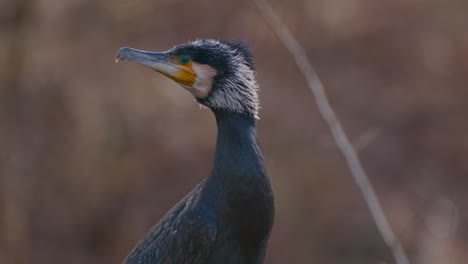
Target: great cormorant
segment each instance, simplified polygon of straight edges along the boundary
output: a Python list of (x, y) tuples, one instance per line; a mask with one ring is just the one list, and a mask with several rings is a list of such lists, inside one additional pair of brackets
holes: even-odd
[(274, 207), (273, 194), (258, 142), (256, 128), (259, 105), (253, 57), (244, 44), (240, 42), (231, 42), (211, 40), (198, 40), (186, 44), (180, 45), (161, 53), (143, 51), (130, 48), (122, 48), (117, 53), (116, 60), (128, 60), (142, 64), (170, 78), (192, 93), (198, 103), (211, 109), (215, 116), (218, 128), (215, 157), (211, 174), (177, 204), (149, 231), (124, 260), (126, 264), (170, 264), (234, 263), (239, 264), (262, 263), (272, 227), (274, 215)]

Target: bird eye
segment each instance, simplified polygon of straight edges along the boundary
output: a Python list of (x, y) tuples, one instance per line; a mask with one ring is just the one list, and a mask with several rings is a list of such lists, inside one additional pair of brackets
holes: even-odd
[(185, 55), (180, 57), (180, 62), (183, 64), (188, 64), (190, 60), (191, 59), (187, 56)]

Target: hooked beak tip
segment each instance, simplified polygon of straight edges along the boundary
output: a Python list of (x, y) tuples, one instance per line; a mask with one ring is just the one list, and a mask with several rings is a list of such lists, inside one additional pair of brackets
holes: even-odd
[(126, 53), (127, 55), (130, 50), (131, 52), (131, 49), (126, 47), (123, 48), (119, 49), (116, 54), (115, 57), (115, 63), (117, 63), (122, 60), (125, 60)]
[(123, 60), (133, 61), (145, 65), (149, 67), (154, 67), (155, 64), (166, 62), (168, 61), (168, 57), (164, 53), (152, 52), (144, 51), (126, 47), (125, 47), (118, 50), (115, 56), (115, 62), (117, 63)]

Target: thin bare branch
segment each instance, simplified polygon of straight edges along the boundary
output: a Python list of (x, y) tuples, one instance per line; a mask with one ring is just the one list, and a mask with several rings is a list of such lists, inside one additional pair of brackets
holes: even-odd
[(292, 55), (305, 78), (309, 87), (314, 95), (320, 113), (329, 126), (336, 142), (346, 161), (357, 184), (361, 191), (383, 239), (392, 252), (397, 263), (400, 264), (409, 264), (408, 258), (399, 241), (395, 235), (385, 215), (381, 205), (365, 171), (364, 170), (356, 152), (353, 147), (328, 100), (322, 83), (308, 59), (306, 53), (284, 24), (274, 13), (271, 7), (266, 0), (253, 0), (260, 12)]

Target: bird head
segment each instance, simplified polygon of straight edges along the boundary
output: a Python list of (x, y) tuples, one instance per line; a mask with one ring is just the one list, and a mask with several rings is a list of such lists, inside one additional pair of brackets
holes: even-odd
[(116, 61), (123, 60), (133, 61), (144, 65), (168, 77), (193, 94), (196, 100), (201, 104), (215, 111), (233, 112), (255, 118), (258, 116), (258, 99), (257, 90), (258, 86), (255, 77), (255, 70), (253, 64), (253, 57), (244, 44), (240, 42), (231, 42), (212, 40), (198, 40), (177, 46), (165, 52), (151, 52), (127, 48), (120, 49), (116, 55)]

